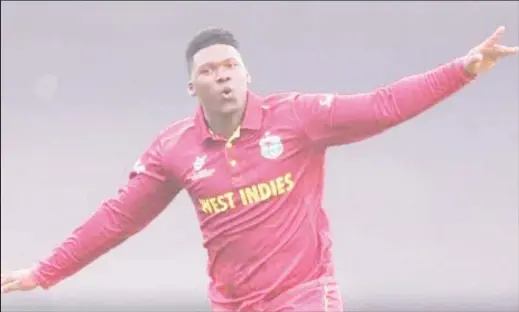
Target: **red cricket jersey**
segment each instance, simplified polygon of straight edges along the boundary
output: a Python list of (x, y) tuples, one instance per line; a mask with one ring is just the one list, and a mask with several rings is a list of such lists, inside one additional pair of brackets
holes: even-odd
[(103, 203), (94, 215), (74, 232), (49, 258), (39, 263), (35, 275), (43, 288), (47, 288), (66, 278), (142, 229), (156, 217), (182, 189), (187, 190), (195, 206), (208, 256), (207, 270), (210, 277), (210, 299), (215, 307), (226, 307), (234, 311), (256, 307), (276, 299), (279, 295), (306, 283), (328, 284), (334, 282), (334, 268), (332, 260), (328, 218), (322, 206), (324, 165), (325, 153), (328, 147), (357, 141), (373, 136), (419, 114), (458, 90), (474, 78), (465, 73), (460, 59), (423, 74), (411, 76), (369, 93), (347, 95), (286, 93), (261, 97), (249, 92), (246, 114), (238, 132), (228, 141), (213, 136), (207, 127), (200, 109), (195, 117), (177, 122), (161, 133), (136, 164), (128, 182), (115, 197)]

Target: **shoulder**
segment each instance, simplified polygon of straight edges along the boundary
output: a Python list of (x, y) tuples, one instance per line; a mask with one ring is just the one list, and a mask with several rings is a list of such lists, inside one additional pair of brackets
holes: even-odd
[(191, 141), (195, 138), (191, 137), (195, 135), (195, 121), (194, 117), (189, 117), (184, 119), (176, 121), (166, 127), (159, 132), (154, 141), (153, 145), (163, 150), (168, 150), (180, 144), (185, 141)]
[(272, 93), (264, 96), (262, 106), (267, 116), (293, 124), (299, 124), (299, 111), (303, 109), (306, 105), (308, 94), (300, 92), (293, 91), (289, 92)]
[(297, 92), (283, 92), (279, 93), (271, 93), (265, 96), (263, 101), (266, 108), (275, 110), (280, 109), (285, 109), (291, 106), (297, 99), (301, 93)]
[(303, 103), (311, 102), (325, 98), (330, 95), (326, 94), (318, 94), (320, 93), (313, 94), (293, 91), (289, 92), (271, 93), (263, 97), (264, 108), (272, 112), (276, 112), (285, 113), (292, 110), (298, 106), (305, 104)]
[(297, 100), (299, 93), (295, 92), (281, 92), (279, 93), (271, 93), (263, 96), (262, 103), (262, 107), (265, 112), (269, 115), (286, 115), (292, 111), (294, 104)]

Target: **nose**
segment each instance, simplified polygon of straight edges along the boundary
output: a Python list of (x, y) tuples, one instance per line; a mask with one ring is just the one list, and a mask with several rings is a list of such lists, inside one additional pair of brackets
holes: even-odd
[(224, 68), (219, 67), (215, 74), (215, 78), (216, 82), (221, 83), (229, 81), (230, 79), (229, 71)]

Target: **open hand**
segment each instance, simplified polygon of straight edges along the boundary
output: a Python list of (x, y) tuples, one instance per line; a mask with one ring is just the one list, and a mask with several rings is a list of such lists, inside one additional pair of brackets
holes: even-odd
[(32, 290), (38, 287), (38, 283), (32, 274), (32, 270), (25, 269), (23, 270), (18, 270), (7, 273), (6, 274), (2, 273), (1, 276), (1, 293), (4, 294), (14, 291), (27, 291)]
[(504, 57), (517, 54), (519, 50), (517, 46), (513, 47), (509, 47), (501, 44), (500, 43), (506, 27), (502, 26), (497, 28), (493, 34), (480, 44), (469, 51), (465, 58), (465, 70), (472, 75), (477, 75), (486, 72), (492, 68)]

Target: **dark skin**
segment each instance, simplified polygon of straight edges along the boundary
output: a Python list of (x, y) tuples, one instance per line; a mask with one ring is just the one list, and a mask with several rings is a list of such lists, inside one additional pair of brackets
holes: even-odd
[(199, 51), (193, 57), (193, 61), (188, 88), (189, 94), (196, 97), (203, 109), (206, 121), (209, 127), (213, 132), (222, 137), (229, 138), (239, 126), (244, 115), (246, 104), (248, 86), (251, 80), (248, 72), (243, 63), (241, 55), (234, 47), (228, 45), (218, 44), (210, 46)]

